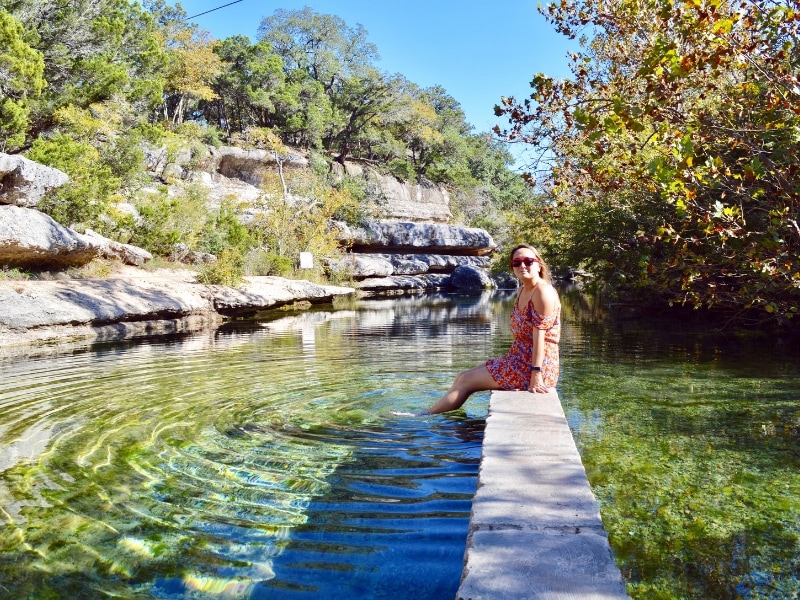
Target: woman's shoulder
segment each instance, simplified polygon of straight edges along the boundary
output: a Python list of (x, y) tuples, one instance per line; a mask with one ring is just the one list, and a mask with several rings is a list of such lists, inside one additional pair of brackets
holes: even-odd
[(538, 295), (537, 302), (532, 302), (534, 308), (540, 315), (547, 316), (551, 315), (555, 312), (560, 309), (560, 299), (557, 291), (549, 282), (542, 282), (538, 287)]

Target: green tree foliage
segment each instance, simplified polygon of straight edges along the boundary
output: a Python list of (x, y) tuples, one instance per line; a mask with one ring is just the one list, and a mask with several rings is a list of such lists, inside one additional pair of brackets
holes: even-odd
[(218, 43), (210, 38), (209, 34), (194, 27), (180, 27), (170, 32), (166, 43), (168, 61), (165, 73), (164, 88), (163, 115), (165, 121), (178, 125), (196, 108), (199, 101), (209, 101), (218, 97), (212, 86), (212, 81), (223, 72), (223, 64), (215, 50)]
[(285, 84), (285, 76), (281, 58), (271, 50), (271, 46), (267, 42), (250, 43), (249, 39), (243, 36), (235, 36), (225, 40), (214, 49), (225, 66), (222, 72), (214, 80), (212, 85), (216, 99), (203, 105), (204, 116), (208, 122), (214, 122), (229, 135), (235, 131), (243, 131), (252, 126), (259, 127), (275, 127), (278, 123), (278, 97)]
[(312, 79), (322, 84), (326, 93), (332, 96), (347, 77), (355, 74), (379, 58), (376, 46), (367, 40), (367, 33), (361, 25), (351, 28), (340, 17), (316, 13), (306, 6), (303, 10), (277, 9), (273, 15), (262, 20), (258, 31), (259, 39), (270, 43), (278, 55), (282, 58), (287, 72), (303, 71)]
[(47, 82), (37, 103), (31, 105), (31, 121), (27, 134), (29, 140), (53, 126), (52, 116), (58, 108), (72, 104), (82, 108), (120, 96), (143, 112), (160, 100), (164, 55), (156, 34), (156, 26), (152, 17), (137, 4), (124, 0), (78, 0), (67, 2), (56, 0), (0, 0), (0, 10), (5, 10), (23, 24), (25, 43), (43, 55), (44, 61), (44, 78)]
[(122, 124), (133, 119), (130, 105), (122, 101), (113, 102), (109, 101), (83, 109), (72, 105), (59, 109), (52, 117), (56, 125), (49, 136), (36, 138), (27, 154), (30, 159), (62, 170), (70, 176), (70, 182), (47, 197), (39, 207), (64, 225), (79, 225), (103, 232), (109, 226), (102, 218), (112, 203), (122, 201), (125, 188), (133, 184), (136, 177), (142, 170), (143, 155), (138, 146), (140, 137), (136, 131), (127, 128)]
[(187, 187), (177, 194), (169, 195), (165, 190), (154, 193), (140, 195), (136, 203), (136, 208), (140, 217), (135, 225), (131, 242), (145, 248), (158, 255), (165, 256), (172, 253), (176, 244), (183, 244), (191, 250), (201, 249), (198, 242), (204, 237), (204, 230), (207, 220), (207, 192), (198, 185)]
[[(297, 11), (280, 9), (270, 17), (264, 19), (259, 28), (259, 39), (269, 43), (282, 59), (287, 78), (292, 84), (285, 89), (282, 99), (284, 106), (297, 106), (294, 129), (307, 131), (305, 138), (313, 144), (318, 144), (335, 153), (339, 162), (374, 145), (380, 136), (375, 132), (381, 115), (389, 110), (396, 97), (393, 78), (381, 73), (371, 65), (378, 57), (376, 46), (366, 40), (366, 32), (361, 25), (351, 28), (340, 18), (332, 15), (318, 14), (307, 8)], [(289, 120), (284, 126), (288, 134), (293, 129)]]
[(796, 316), (800, 302), (800, 247), (798, 166), (795, 158), (800, 128), (798, 70), (800, 64), (798, 2), (631, 0), (610, 4), (594, 0), (550, 4), (544, 12), (559, 31), (573, 37), (585, 32), (581, 52), (572, 55), (572, 79), (558, 81), (540, 74), (533, 78), (531, 96), (520, 103), (509, 97), (495, 111), (508, 117), (511, 127), (503, 133), (510, 139), (529, 142), (552, 158), (553, 166), (546, 184), (555, 201), (550, 210), (562, 216), (562, 247), (568, 260), (583, 261), (620, 289), (676, 303), (723, 308), (734, 311), (760, 312), (761, 318)]
[(11, 150), (24, 142), (28, 125), (29, 101), (39, 97), (44, 86), (44, 62), (41, 53), (28, 45), (24, 40), (22, 24), (5, 10), (0, 9), (0, 150)]

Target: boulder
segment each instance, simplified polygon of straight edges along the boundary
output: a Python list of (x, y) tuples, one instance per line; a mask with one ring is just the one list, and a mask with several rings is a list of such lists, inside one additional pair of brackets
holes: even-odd
[(492, 238), (486, 230), (436, 223), (425, 223), (378, 221), (373, 220), (360, 227), (351, 227), (344, 223), (336, 223), (341, 241), (349, 246), (353, 252), (364, 253), (393, 253), (465, 255), (481, 256), (489, 254), (497, 247)]
[(119, 260), (128, 265), (135, 266), (141, 266), (153, 258), (151, 254), (143, 249), (129, 244), (125, 244), (111, 240), (89, 229), (82, 235), (88, 239), (90, 243), (97, 247), (100, 255), (105, 258), (114, 258)]
[(7, 204), (24, 207), (35, 207), (48, 192), (61, 186), (69, 181), (69, 177), (62, 171), (42, 165), (19, 155), (11, 155), (0, 152), (0, 204)]
[(10, 267), (41, 269), (61, 269), (81, 266), (98, 257), (118, 259), (127, 265), (140, 266), (152, 259), (152, 255), (145, 250), (132, 245), (119, 243), (90, 230), (83, 234), (62, 226), (47, 215), (36, 210), (14, 206), (0, 206), (0, 264)]
[(489, 275), (485, 270), (471, 266), (459, 266), (453, 272), (450, 277), (449, 285), (454, 288), (464, 290), (479, 290), (494, 287), (493, 281)]
[(88, 237), (62, 226), (45, 214), (33, 209), (7, 205), (0, 207), (0, 264), (11, 267), (43, 269), (58, 269), (83, 265), (101, 255), (101, 249)]
[(520, 285), (519, 280), (510, 273), (501, 273), (493, 276), (493, 280), (495, 285), (498, 289), (509, 290), (517, 289)]
[(213, 254), (191, 250), (186, 244), (180, 243), (174, 245), (172, 251), (169, 256), (170, 260), (187, 264), (205, 264), (212, 263), (217, 261), (217, 256)]

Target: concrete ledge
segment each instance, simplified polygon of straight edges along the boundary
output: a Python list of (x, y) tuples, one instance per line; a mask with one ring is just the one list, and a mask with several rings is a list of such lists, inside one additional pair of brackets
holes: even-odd
[(607, 600), (628, 598), (621, 575), (614, 562), (596, 502), (556, 392), (552, 391), (544, 396), (527, 392), (492, 392), (484, 439), (478, 487), (473, 503), (462, 581), (457, 596), (458, 600)]

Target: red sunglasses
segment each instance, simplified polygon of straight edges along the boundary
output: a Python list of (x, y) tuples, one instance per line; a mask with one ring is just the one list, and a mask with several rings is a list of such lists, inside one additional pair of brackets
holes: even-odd
[(524, 263), (526, 266), (530, 267), (534, 263), (538, 263), (539, 259), (528, 257), (520, 259), (516, 258), (511, 260), (511, 264), (512, 268), (516, 268), (520, 266)]

